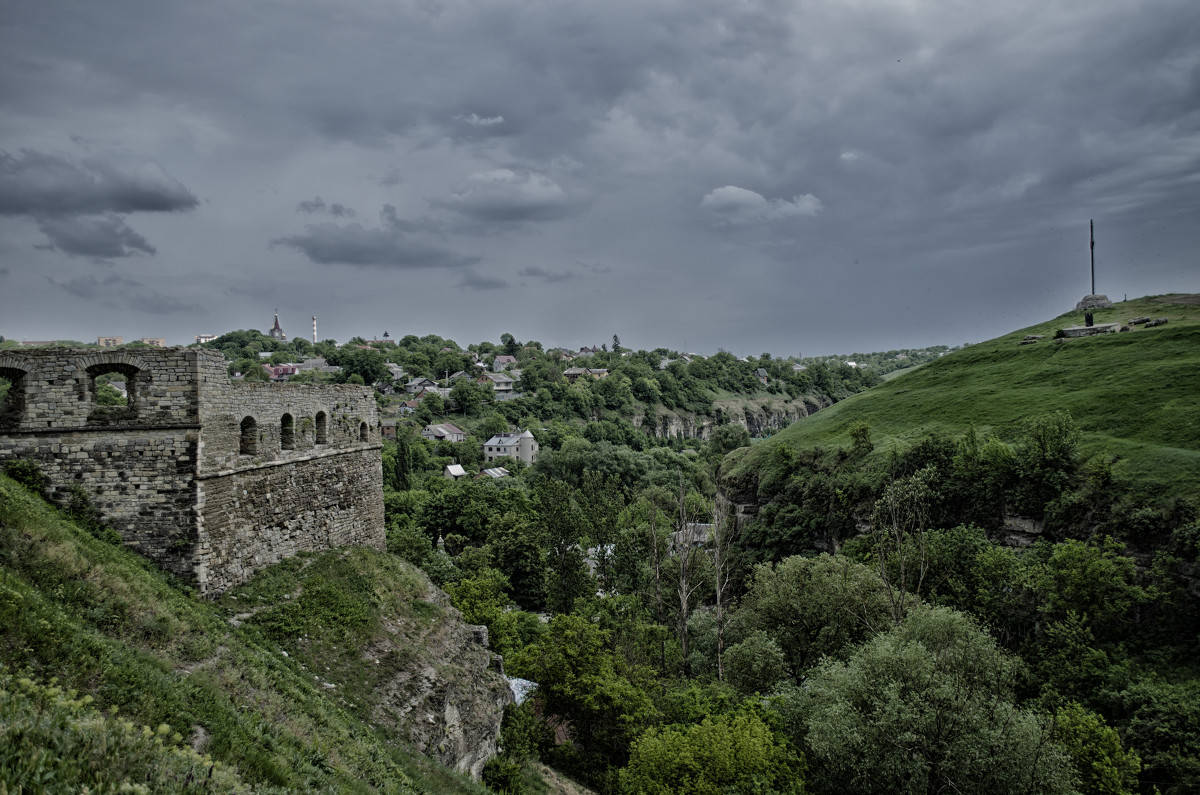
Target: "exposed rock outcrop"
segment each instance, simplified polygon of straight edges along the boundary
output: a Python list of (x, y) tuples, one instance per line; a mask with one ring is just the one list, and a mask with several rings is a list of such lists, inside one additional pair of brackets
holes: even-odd
[(794, 422), (833, 404), (833, 400), (825, 396), (806, 396), (790, 400), (766, 399), (715, 401), (713, 416), (701, 416), (691, 413), (678, 413), (674, 412), (659, 414), (648, 424), (645, 416), (633, 416), (633, 423), (645, 433), (661, 438), (681, 437), (707, 440), (717, 423), (716, 412), (720, 413), (723, 421), (746, 428), (752, 437), (760, 438), (787, 427)]
[[(504, 707), (515, 700), (499, 658), (488, 650), (486, 628), (465, 624), (444, 593), (431, 585), (427, 601), (441, 608), (445, 616), (418, 627), (396, 624), (388, 627), (387, 639), (366, 650), (368, 661), (399, 661), (396, 672), (377, 689), (371, 716), (373, 722), (393, 726), (408, 737), (413, 746), (445, 765), (478, 779), (486, 762), (498, 752), (498, 738)], [(420, 659), (413, 660), (413, 648), (420, 649)]]

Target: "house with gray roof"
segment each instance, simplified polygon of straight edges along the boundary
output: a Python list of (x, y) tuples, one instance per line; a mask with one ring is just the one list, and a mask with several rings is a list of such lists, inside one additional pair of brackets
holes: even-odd
[(465, 433), (456, 426), (450, 423), (441, 423), (439, 424), (428, 425), (421, 431), (421, 436), (427, 439), (439, 441), (461, 442), (465, 440)]
[(538, 451), (538, 445), (532, 433), (527, 430), (523, 431), (519, 429), (514, 432), (495, 435), (483, 443), (483, 455), (486, 462), (494, 461), (500, 458), (506, 457), (520, 460), (527, 464), (532, 464), (536, 459)]

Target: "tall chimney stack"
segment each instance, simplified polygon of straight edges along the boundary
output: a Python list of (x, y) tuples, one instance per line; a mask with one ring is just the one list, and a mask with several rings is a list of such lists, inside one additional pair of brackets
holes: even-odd
[(317, 343), (317, 326), (316, 317), (315, 314), (312, 318), (312, 341), (314, 345)]

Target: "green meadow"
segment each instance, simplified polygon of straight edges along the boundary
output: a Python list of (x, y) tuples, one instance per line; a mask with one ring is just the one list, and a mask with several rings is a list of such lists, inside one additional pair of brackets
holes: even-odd
[[(797, 448), (851, 446), (850, 425), (864, 419), (870, 426), (875, 457), (906, 446), (934, 432), (954, 436), (973, 426), (981, 434), (991, 433), (1010, 442), (1026, 418), (1066, 409), (1083, 432), (1081, 447), (1084, 456), (1103, 451), (1116, 458), (1113, 471), (1138, 485), (1188, 495), (1200, 494), (1200, 307), (1197, 296), (1168, 295), (1133, 299), (1093, 313), (1095, 323), (1124, 322), (1138, 317), (1167, 318), (1167, 325), (1083, 338), (1054, 339), (1058, 329), (1083, 323), (1083, 313), (1072, 311), (1055, 318), (955, 352), (936, 361), (897, 376), (798, 422), (729, 463), (734, 478), (757, 468), (770, 448), (781, 442)], [(1043, 337), (1032, 344), (1020, 344), (1027, 336)]]

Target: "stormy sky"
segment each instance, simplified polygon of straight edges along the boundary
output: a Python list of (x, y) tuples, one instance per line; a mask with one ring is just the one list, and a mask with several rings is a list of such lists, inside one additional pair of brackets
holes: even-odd
[(0, 334), (18, 339), (162, 336), (179, 345), (199, 334), (269, 326), (275, 307), (288, 334), (309, 337), (315, 314), (320, 338), (435, 333), (465, 344), (502, 335), (572, 347), (609, 342), (615, 332), (627, 347), (813, 355), (978, 341), (1069, 310), (1089, 290), (1088, 220), (1097, 222), (1097, 290), (1112, 297), (1200, 291), (1200, 17), (1195, 0), (792, 0), (338, 0), (104, 0), (6, 0), (0, 16)]

